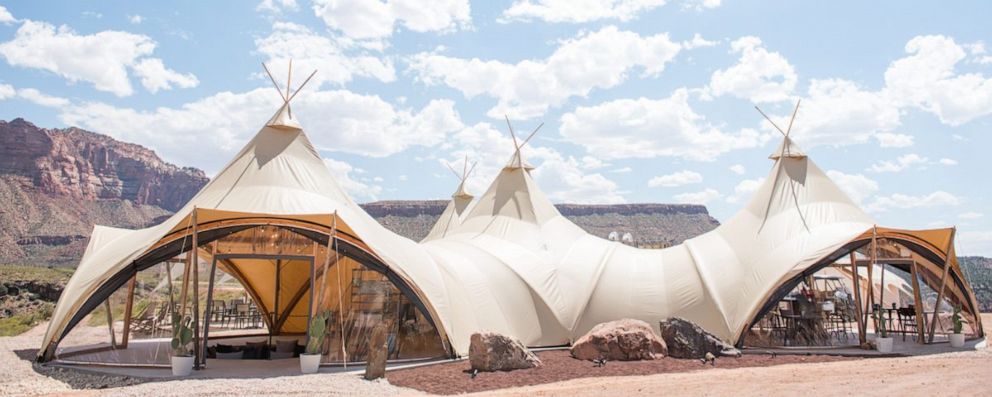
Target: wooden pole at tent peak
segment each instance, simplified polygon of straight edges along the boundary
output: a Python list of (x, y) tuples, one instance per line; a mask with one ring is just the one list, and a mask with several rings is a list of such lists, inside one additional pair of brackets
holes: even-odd
[(197, 208), (194, 206), (192, 217), (192, 244), (191, 248), (193, 287), (193, 310), (194, 362), (194, 369), (201, 369), (200, 361), (202, 360), (203, 353), (199, 344), (200, 340), (199, 327), (200, 314), (199, 309), (199, 298), (198, 259), (198, 235), (197, 212)]
[(855, 317), (858, 328), (859, 340), (859, 344), (862, 345), (866, 342), (866, 327), (862, 317), (862, 308), (861, 310), (862, 301), (860, 283), (860, 276), (857, 269), (857, 265), (855, 251), (852, 250), (850, 254), (851, 265), (855, 305)]
[(933, 316), (929, 325), (928, 336), (929, 343), (933, 343), (936, 324), (938, 320), (938, 316), (940, 309), (941, 300), (943, 296), (946, 283), (946, 279), (950, 269), (951, 259), (954, 254), (954, 242), (956, 231), (956, 227), (952, 229), (947, 249), (945, 251), (944, 266), (940, 280), (940, 284), (935, 304)]

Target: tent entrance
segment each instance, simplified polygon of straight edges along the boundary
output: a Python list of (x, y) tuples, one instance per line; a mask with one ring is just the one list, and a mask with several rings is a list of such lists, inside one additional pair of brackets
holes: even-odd
[[(248, 254), (225, 253), (213, 255), (206, 295), (203, 334), (203, 359), (223, 357), (234, 358), (241, 352), (241, 357), (261, 358), (291, 358), (300, 350), (296, 346), (305, 344), (314, 307), (314, 284), (317, 277), (314, 257), (298, 255)], [(244, 335), (247, 331), (263, 327), (267, 330), (266, 350), (250, 351), (253, 345), (247, 344), (234, 348), (219, 342), (211, 344), (211, 332), (216, 341)], [(238, 281), (244, 289), (244, 295), (225, 298), (221, 294), (227, 289), (216, 284), (218, 268)], [(271, 346), (282, 346), (281, 351), (271, 352)], [(281, 344), (276, 344), (272, 339), (282, 335)], [(284, 343), (291, 341), (298, 343)]]

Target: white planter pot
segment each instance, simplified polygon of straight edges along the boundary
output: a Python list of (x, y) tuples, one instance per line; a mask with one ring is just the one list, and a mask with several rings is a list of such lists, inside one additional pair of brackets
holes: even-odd
[(315, 373), (318, 371), (322, 355), (320, 354), (302, 354), (299, 356), (300, 360), (300, 368), (302, 373), (306, 374), (310, 374)]
[(878, 336), (875, 340), (876, 344), (876, 350), (883, 353), (891, 353), (893, 348), (893, 337), (887, 337), (883, 338)]
[(171, 362), (172, 372), (174, 376), (188, 376), (192, 373), (194, 361), (194, 356), (171, 356)]
[(949, 335), (950, 343), (951, 347), (958, 348), (963, 347), (965, 342), (965, 335), (962, 333), (953, 333)]

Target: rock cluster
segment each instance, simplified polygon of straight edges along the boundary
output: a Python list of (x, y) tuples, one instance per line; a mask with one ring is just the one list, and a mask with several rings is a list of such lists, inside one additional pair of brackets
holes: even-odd
[(682, 318), (674, 317), (660, 322), (661, 336), (667, 344), (669, 356), (676, 358), (686, 358), (701, 359), (705, 357), (708, 352), (718, 356), (737, 356), (741, 353), (731, 345), (709, 333), (696, 324)]
[(492, 332), (482, 332), (473, 334), (470, 339), (469, 358), (471, 369), (482, 371), (508, 371), (518, 369), (527, 369), (541, 366), (541, 361), (535, 354), (531, 352), (519, 341), (507, 336)]
[(622, 361), (637, 360), (650, 360), (664, 357), (667, 353), (666, 343), (654, 333), (649, 324), (643, 321), (630, 319), (623, 319), (597, 325), (573, 344), (571, 351), (573, 357), (584, 360), (618, 360)]

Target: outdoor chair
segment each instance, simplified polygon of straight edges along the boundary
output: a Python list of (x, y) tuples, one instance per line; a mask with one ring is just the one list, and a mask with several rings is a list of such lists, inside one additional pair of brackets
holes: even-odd
[(132, 317), (130, 332), (135, 333), (149, 335), (157, 328), (157, 320), (156, 316), (157, 302), (151, 302), (136, 316)]
[(907, 307), (897, 309), (898, 320), (898, 324), (903, 335), (903, 341), (906, 341), (906, 334), (912, 331), (913, 338), (914, 342), (917, 338), (918, 330), (915, 308), (914, 304)]

